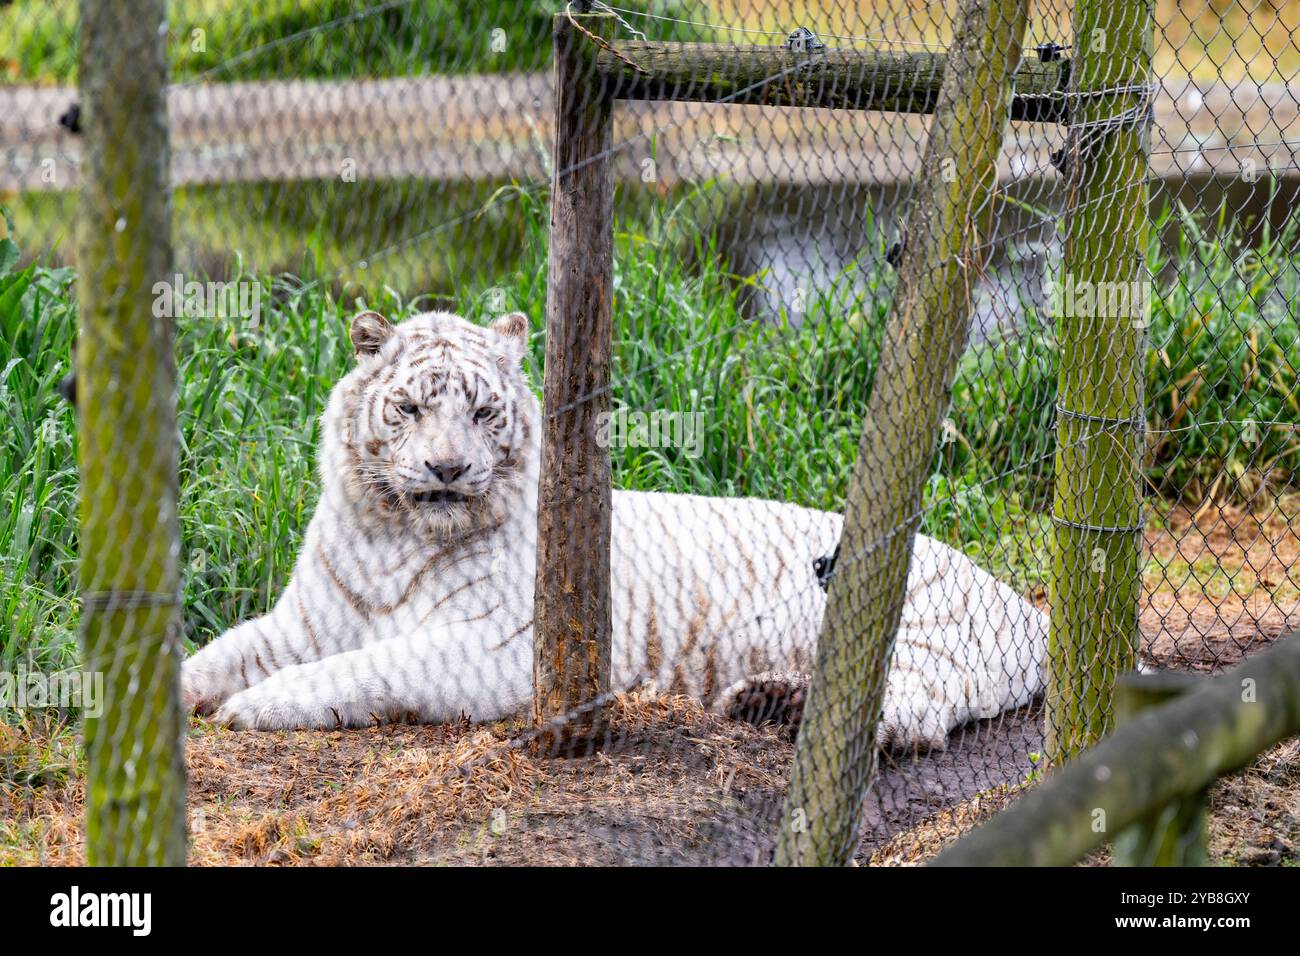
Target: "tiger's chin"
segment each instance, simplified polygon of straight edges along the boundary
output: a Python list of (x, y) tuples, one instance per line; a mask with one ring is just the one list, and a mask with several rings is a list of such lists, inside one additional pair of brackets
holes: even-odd
[(405, 487), (396, 481), (351, 475), (341, 484), (349, 512), (358, 516), (368, 516), (387, 529), (387, 533), (412, 536), (426, 540), (449, 540), (472, 536), (479, 532), (501, 526), (514, 516), (529, 512), (530, 486), (535, 489), (536, 473), (523, 469), (498, 469), (491, 480), (473, 491)]
[(438, 538), (449, 538), (470, 533), (487, 524), (495, 523), (485, 517), (485, 512), (490, 512), (485, 499), (465, 499), (458, 501), (414, 501), (409, 512), (413, 521), (428, 536)]
[(522, 483), (512, 481), (498, 482), (484, 492), (476, 495), (447, 491), (425, 491), (400, 495), (395, 504), (400, 520), (423, 537), (441, 539), (463, 537), (488, 528), (500, 526), (518, 506)]
[(429, 490), (415, 493), (410, 496), (412, 503), (417, 505), (426, 504), (447, 507), (466, 503), (470, 501), (470, 497), (459, 492), (444, 490)]

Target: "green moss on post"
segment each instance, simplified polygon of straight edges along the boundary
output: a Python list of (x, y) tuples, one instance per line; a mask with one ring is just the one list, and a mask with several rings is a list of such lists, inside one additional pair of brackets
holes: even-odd
[[(1110, 729), (1114, 681), (1136, 661), (1140, 575), (1140, 475), (1143, 408), (1142, 358), (1148, 289), (1144, 259), (1148, 233), (1148, 134), (1142, 89), (1150, 79), (1152, 16), (1149, 4), (1080, 0), (1075, 10), (1075, 58), (1071, 82), (1074, 124), (1065, 151), (1070, 188), (1063, 275), (1054, 296), (1060, 349), (1051, 616), (1048, 675), (1047, 754), (1052, 762), (1064, 761), (1099, 739)], [(1131, 87), (1139, 91), (1082, 95)]]
[(845, 526), (820, 638), (808, 705), (800, 730), (775, 858), (782, 865), (834, 865), (847, 863), (857, 846), (864, 798), (873, 764), (889, 659), (901, 615), (923, 484), (936, 446), (955, 371), (967, 336), (973, 283), (987, 238), (981, 227), (993, 205), (997, 166), (1011, 100), (1010, 78), (1018, 63), (1027, 16), (1027, 0), (962, 0), (957, 36), (935, 110), (896, 294), (881, 347), (881, 362), (867, 409), (845, 515)]
[(171, 262), (163, 0), (99, 0), (81, 5), (81, 83), (85, 177), (79, 223), (78, 286), (80, 321), (77, 353), (80, 489), (80, 566), (84, 667), (104, 676), (104, 712), (85, 718), (87, 862), (96, 865), (182, 865), (186, 854), (183, 722), (179, 698), (179, 594), (175, 392), (171, 320), (154, 316), (154, 283), (169, 277)]

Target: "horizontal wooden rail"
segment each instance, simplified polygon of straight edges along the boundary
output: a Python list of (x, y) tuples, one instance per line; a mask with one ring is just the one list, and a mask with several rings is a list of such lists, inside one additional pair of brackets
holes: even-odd
[[(596, 70), (609, 95), (625, 100), (725, 102), (729, 103), (925, 113), (934, 111), (946, 66), (946, 52), (887, 52), (857, 49), (831, 49), (815, 52), (799, 52), (778, 46), (739, 46), (724, 44), (641, 42), (619, 42), (615, 49), (602, 49), (596, 57)], [(1068, 83), (1069, 59), (1046, 61), (1033, 60), (1022, 63), (1016, 77), (1011, 119), (1059, 123), (1067, 118), (1064, 95)]]
[(1172, 803), (1196, 794), (1220, 776), (1240, 768), (1278, 742), (1300, 732), (1300, 635), (1298, 631), (1224, 675), (1206, 681), (1203, 687), (1129, 722), (936, 858), (933, 865), (975, 866), (1070, 865), (1129, 827)]

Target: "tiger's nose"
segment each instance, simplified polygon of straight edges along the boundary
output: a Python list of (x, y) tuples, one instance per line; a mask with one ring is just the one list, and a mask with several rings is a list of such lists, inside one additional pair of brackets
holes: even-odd
[(437, 462), (426, 460), (425, 465), (432, 474), (445, 485), (450, 485), (469, 470), (468, 463), (449, 461)]

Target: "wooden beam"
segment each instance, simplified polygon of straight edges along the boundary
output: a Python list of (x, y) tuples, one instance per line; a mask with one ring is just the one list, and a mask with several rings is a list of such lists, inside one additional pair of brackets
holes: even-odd
[(875, 759), (877, 723), (882, 712), (889, 664), (906, 597), (906, 584), (924, 484), (932, 464), (957, 367), (968, 332), (973, 279), (984, 267), (997, 164), (1007, 125), (1011, 75), (1019, 59), (1027, 18), (1028, 0), (962, 0), (953, 62), (960, 65), (948, 72), (929, 134), (895, 294), (886, 325), (879, 366), (866, 409), (853, 477), (848, 490), (840, 552), (821, 629), (807, 707), (799, 732), (775, 859), (779, 865), (844, 865), (859, 843), (863, 803)]
[(604, 708), (595, 704), (610, 690), (612, 638), (610, 572), (612, 476), (610, 454), (598, 438), (598, 420), (608, 411), (612, 336), (612, 286), (613, 252), (612, 102), (600, 89), (591, 67), (596, 45), (583, 31), (605, 38), (614, 36), (615, 20), (611, 15), (557, 15), (554, 20), (556, 87), (556, 123), (549, 243), (541, 471), (538, 498), (538, 555), (535, 585), (533, 720), (539, 729), (563, 719), (563, 730), (542, 732), (541, 747), (550, 750), (593, 738), (602, 731)]
[[(602, 50), (596, 55), (596, 68), (609, 95), (623, 100), (723, 102), (745, 104), (932, 113), (938, 101), (948, 61), (947, 52), (890, 52), (856, 49), (835, 49), (816, 52), (797, 52), (776, 46), (648, 42), (619, 42), (614, 51)], [(1055, 122), (1066, 119), (1064, 93), (1068, 85), (1070, 61), (1062, 59), (1048, 62), (1026, 60), (1015, 75), (1015, 90), (1010, 119)]]
[[(1149, 4), (1082, 0), (1075, 5), (1077, 126), (1071, 128), (1064, 149), (1069, 188), (1062, 272), (1049, 308), (1055, 312), (1059, 358), (1053, 522), (1054, 526), (1045, 750), (1052, 763), (1067, 760), (1105, 735), (1111, 726), (1113, 686), (1117, 677), (1135, 667), (1139, 639), (1138, 616), (1141, 593), (1141, 511), (1145, 414), (1143, 384), (1149, 279), (1145, 260), (1149, 235), (1148, 158), (1149, 136), (1142, 92), (1103, 94), (1105, 90), (1139, 90), (1151, 80), (1152, 16)], [(1124, 290), (1120, 297), (1097, 290)]]
[(176, 407), (172, 319), (155, 312), (155, 283), (172, 279), (166, 51), (162, 31), (166, 16), (164, 0), (102, 0), (81, 5), (80, 81), (84, 152), (77, 263), (79, 310), (77, 380), (80, 487), (80, 577), (83, 605), (81, 620), (84, 672), (104, 676), (103, 714), (84, 714), (86, 763), (85, 798), (87, 864), (97, 866), (184, 865), (186, 855), (184, 720), (180, 702), (180, 595)]
[[(1112, 845), (1112, 866), (1208, 866), (1208, 816), (1209, 796), (1207, 788), (1169, 803), (1119, 834)], [(1204, 677), (1184, 672), (1165, 671), (1151, 674), (1131, 673), (1121, 677), (1115, 687), (1116, 722), (1122, 726), (1150, 711), (1197, 690), (1204, 685)]]
[(1123, 724), (1115, 733), (1050, 775), (1047, 780), (934, 859), (934, 865), (977, 866), (1067, 866), (1076, 862), (1097, 847), (1166, 806), (1203, 790), (1219, 777), (1244, 766), (1277, 743), (1300, 732), (1300, 632), (1295, 632), (1226, 674), (1208, 680), (1199, 689)]

